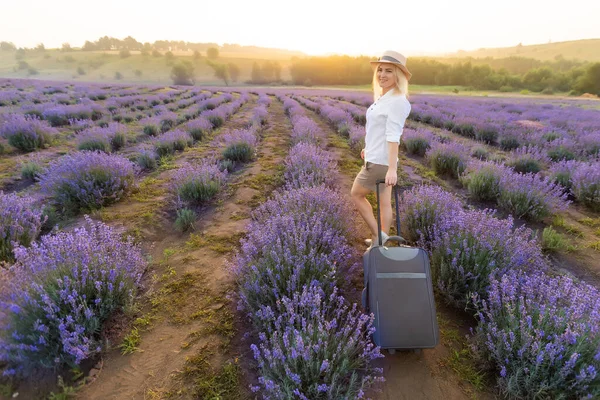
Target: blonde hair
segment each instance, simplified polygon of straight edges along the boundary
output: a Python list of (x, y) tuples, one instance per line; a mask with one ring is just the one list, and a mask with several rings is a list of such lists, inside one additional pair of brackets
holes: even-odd
[(378, 63), (374, 70), (372, 83), (374, 100), (375, 102), (382, 94), (382, 89), (378, 82), (377, 75), (377, 71), (379, 67), (383, 64), (393, 65), (394, 76), (395, 78), (395, 95), (403, 94), (408, 98), (408, 80), (406, 76), (402, 70), (394, 64), (384, 63)]

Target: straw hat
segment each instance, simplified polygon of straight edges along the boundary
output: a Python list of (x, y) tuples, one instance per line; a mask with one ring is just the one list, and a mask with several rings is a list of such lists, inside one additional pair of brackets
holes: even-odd
[(412, 75), (409, 71), (406, 66), (406, 57), (400, 53), (393, 51), (389, 50), (384, 52), (382, 56), (376, 61), (372, 61), (370, 62), (372, 66), (380, 63), (393, 64), (399, 67), (403, 71), (409, 81)]

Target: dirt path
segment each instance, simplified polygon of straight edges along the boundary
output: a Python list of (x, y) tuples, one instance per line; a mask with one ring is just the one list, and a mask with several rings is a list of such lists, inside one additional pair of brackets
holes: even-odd
[[(440, 327), (441, 342), (435, 349), (425, 349), (419, 355), (412, 352), (398, 352), (393, 355), (383, 351), (385, 358), (379, 361), (379, 366), (383, 368), (386, 381), (380, 388), (380, 392), (373, 392), (368, 395), (380, 400), (432, 400), (443, 399), (447, 400), (480, 399), (491, 399), (495, 397), (490, 393), (477, 389), (463, 378), (454, 372), (461, 359), (452, 360), (453, 351), (461, 351), (465, 345), (464, 336), (468, 331), (468, 322), (451, 310), (438, 304), (437, 310)], [(354, 179), (360, 168), (362, 161), (352, 153), (346, 140), (340, 137), (323, 119), (306, 108), (306, 114), (314, 120), (328, 135), (328, 150), (334, 154), (340, 170), (339, 186), (343, 193), (349, 193)], [(402, 172), (404, 179), (415, 183), (425, 180), (409, 168)], [(366, 238), (370, 236), (367, 226), (359, 217), (357, 229), (360, 238)], [(354, 244), (361, 253), (366, 248), (360, 239)], [(362, 285), (362, 274), (358, 277), (354, 277), (354, 281)], [(359, 298), (351, 298), (353, 302), (358, 302)]]
[[(257, 159), (234, 174), (225, 193), (199, 217), (195, 232), (189, 235), (175, 232), (169, 210), (156, 211), (150, 219), (138, 214), (150, 202), (124, 204), (113, 212), (117, 215), (128, 214), (123, 221), (127, 226), (132, 221), (147, 221), (137, 228), (145, 241), (149, 241), (149, 251), (155, 261), (152, 266), (150, 288), (144, 297), (144, 307), (135, 325), (149, 324), (142, 333), (138, 352), (123, 357), (117, 349), (108, 353), (94, 381), (78, 393), (79, 399), (211, 398), (217, 394), (227, 398), (238, 398), (240, 391), (236, 384), (228, 386), (223, 378), (239, 374), (239, 349), (230, 343), (237, 341), (235, 307), (230, 298), (235, 288), (226, 266), (227, 261), (244, 232), (252, 208), (270, 194), (282, 156), (280, 149), (286, 149), (285, 136), (289, 129), (285, 122), (282, 106), (274, 100), (270, 110), (269, 124), (262, 134), (263, 138)], [(245, 106), (221, 130), (239, 128), (248, 122), (256, 102)], [(214, 143), (189, 150), (179, 162), (201, 158), (215, 151)], [(153, 188), (156, 195), (151, 203), (166, 203), (159, 189)]]

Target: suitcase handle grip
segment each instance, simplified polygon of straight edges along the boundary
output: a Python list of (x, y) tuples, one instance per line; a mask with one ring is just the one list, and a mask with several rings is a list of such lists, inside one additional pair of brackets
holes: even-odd
[[(381, 228), (380, 205), (380, 201), (379, 184), (385, 184), (385, 179), (380, 179), (376, 181), (376, 189), (377, 211), (377, 217), (378, 235), (378, 239), (379, 247), (383, 245), (382, 241)], [(393, 186), (393, 190), (395, 199), (396, 221), (397, 234), (400, 235), (400, 228), (399, 197), (399, 187), (397, 184)], [(405, 241), (401, 236), (396, 236), (398, 237)]]
[[(395, 236), (389, 236), (386, 242), (389, 241), (397, 241), (398, 243), (405, 242), (406, 242), (406, 238), (405, 240), (402, 236), (398, 236), (394, 235)], [(382, 244), (385, 245), (385, 243)]]

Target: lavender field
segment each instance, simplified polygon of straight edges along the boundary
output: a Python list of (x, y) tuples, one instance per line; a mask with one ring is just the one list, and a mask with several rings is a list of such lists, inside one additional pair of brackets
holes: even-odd
[(1, 397), (18, 392), (25, 398), (44, 398), (51, 392), (74, 393), (84, 399), (124, 398), (321, 399), (399, 398), (420, 390), (431, 398), (600, 398), (600, 101), (589, 100), (485, 98), (420, 95), (410, 96), (413, 108), (402, 137), (399, 167), (403, 236), (429, 252), (440, 311), (442, 344), (419, 357), (405, 354), (385, 355), (371, 342), (373, 316), (364, 314), (357, 302), (362, 283), (362, 239), (368, 235), (348, 200), (349, 187), (361, 164), (366, 109), (373, 101), (368, 93), (330, 90), (111, 85), (0, 79), (0, 339)]

